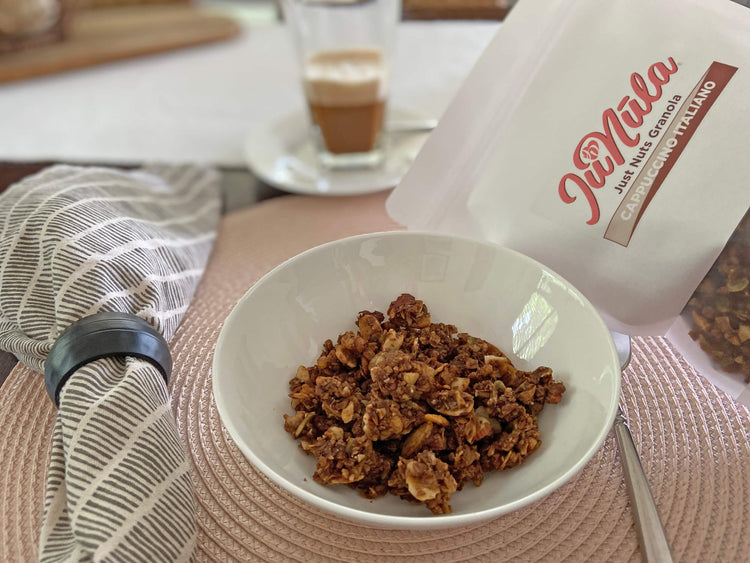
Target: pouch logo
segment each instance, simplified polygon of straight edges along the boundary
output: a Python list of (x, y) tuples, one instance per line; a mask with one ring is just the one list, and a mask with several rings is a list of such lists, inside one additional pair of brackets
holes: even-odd
[(595, 190), (604, 186), (607, 177), (615, 171), (616, 167), (626, 163), (621, 151), (623, 147), (631, 148), (640, 144), (640, 135), (637, 130), (643, 125), (645, 117), (652, 111), (654, 103), (662, 98), (663, 87), (678, 70), (677, 64), (671, 56), (666, 62), (657, 62), (648, 69), (645, 78), (637, 73), (632, 73), (630, 83), (632, 93), (624, 96), (616, 107), (606, 109), (602, 115), (602, 130), (588, 133), (579, 142), (573, 154), (573, 164), (578, 171), (565, 174), (559, 182), (558, 191), (560, 199), (567, 204), (577, 201), (578, 192), (582, 193), (589, 205), (591, 216), (586, 223), (590, 225), (596, 225), (600, 219), (600, 211)]
[(597, 160), (599, 152), (599, 145), (597, 141), (593, 140), (589, 142), (589, 144), (581, 149), (581, 158), (587, 162), (592, 162)]

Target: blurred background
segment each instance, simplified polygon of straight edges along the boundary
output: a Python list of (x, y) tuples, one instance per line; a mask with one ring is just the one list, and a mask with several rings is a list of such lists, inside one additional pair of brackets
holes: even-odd
[[(282, 17), (278, 0), (0, 0), (0, 34), (5, 52), (58, 40), (70, 31), (70, 23), (74, 13), (96, 9), (100, 10), (109, 8), (189, 5), (211, 12), (224, 14), (245, 22), (259, 23), (276, 21)], [(403, 0), (403, 19), (502, 19), (514, 0)]]

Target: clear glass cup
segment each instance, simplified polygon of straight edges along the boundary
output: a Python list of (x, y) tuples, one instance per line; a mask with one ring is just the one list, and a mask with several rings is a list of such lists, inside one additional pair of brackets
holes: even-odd
[(386, 159), (383, 132), (391, 66), (397, 25), (401, 12), (401, 0), (282, 0), (283, 14), (293, 34), (299, 57), (301, 80), (309, 110), (312, 140), (320, 163), (327, 168), (375, 168)]

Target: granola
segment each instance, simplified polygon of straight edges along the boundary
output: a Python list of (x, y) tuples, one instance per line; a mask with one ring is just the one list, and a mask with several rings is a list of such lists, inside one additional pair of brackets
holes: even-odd
[(747, 382), (750, 382), (750, 214), (746, 214), (712, 267), (700, 284), (687, 304), (686, 310), (691, 313), (693, 324), (690, 335), (726, 372), (742, 374)]
[(537, 417), (546, 403), (560, 403), (566, 386), (552, 377), (552, 369), (543, 366), (528, 372), (517, 369), (495, 345), (462, 332), (452, 325), (432, 322), (426, 304), (409, 294), (401, 294), (387, 309), (388, 319), (380, 312), (361, 311), (356, 318), (357, 331), (348, 331), (324, 343), (322, 352), (313, 366), (300, 366), (290, 382), (290, 396), (295, 415), (284, 415), (284, 426), (305, 452), (318, 458), (314, 479), (323, 484), (348, 484), (369, 499), (390, 493), (410, 501), (422, 503), (434, 514), (451, 513), (450, 496), (470, 481), (479, 487), (486, 472), (503, 470), (518, 465), (541, 445)]

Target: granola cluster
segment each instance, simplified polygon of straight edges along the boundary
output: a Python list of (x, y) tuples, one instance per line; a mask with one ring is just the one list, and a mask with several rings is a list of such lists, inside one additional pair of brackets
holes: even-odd
[(687, 305), (687, 310), (692, 314), (693, 326), (690, 335), (726, 372), (743, 374), (746, 381), (750, 382), (750, 213), (743, 219), (709, 272), (694, 293)]
[(450, 513), (450, 495), (470, 481), (479, 487), (485, 472), (515, 467), (541, 445), (537, 416), (546, 403), (559, 403), (566, 386), (553, 378), (551, 369), (543, 366), (528, 372), (518, 370), (497, 347), (481, 339), (462, 333), (453, 325), (432, 322), (426, 305), (409, 294), (403, 294), (390, 304), (386, 317), (380, 312), (360, 312), (356, 321), (357, 330), (340, 334), (335, 343), (327, 339), (315, 366), (300, 366), (289, 387), (294, 416), (284, 415), (285, 429), (300, 442), (301, 448), (318, 459), (314, 479), (323, 484), (347, 484), (369, 499), (391, 493), (409, 501), (422, 502), (435, 514)]

